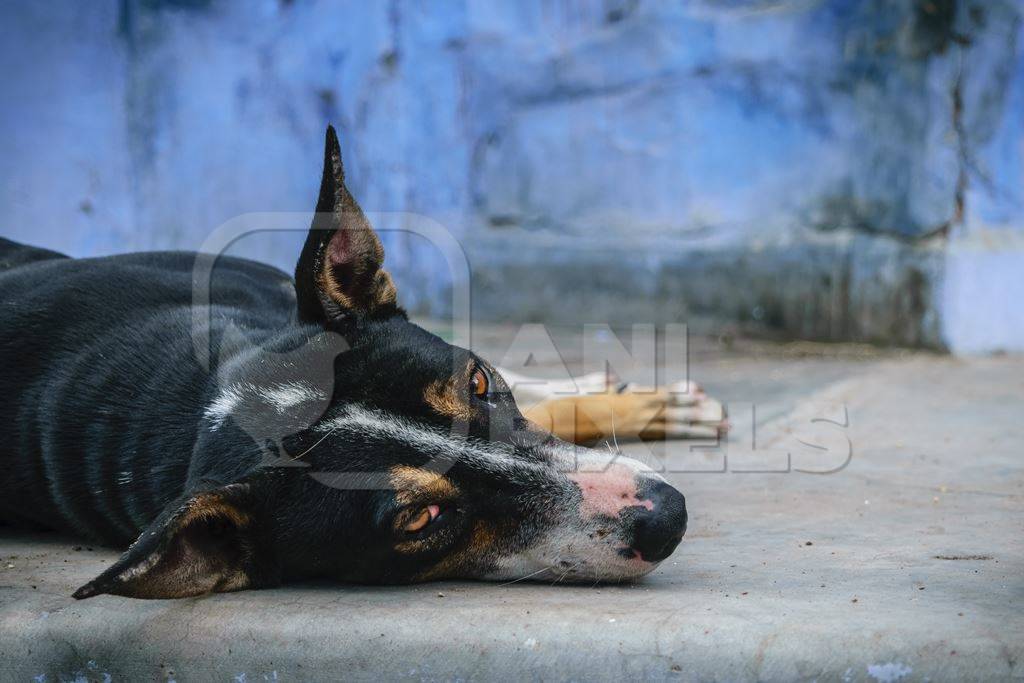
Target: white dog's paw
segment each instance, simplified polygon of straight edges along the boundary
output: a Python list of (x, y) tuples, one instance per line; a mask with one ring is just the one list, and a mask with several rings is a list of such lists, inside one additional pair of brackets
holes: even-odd
[(729, 426), (725, 408), (721, 402), (707, 396), (700, 385), (691, 381), (681, 381), (669, 385), (663, 389), (630, 385), (624, 386), (624, 393), (650, 397), (650, 405), (658, 410), (656, 416), (641, 431), (642, 437), (657, 439), (671, 438), (676, 439), (715, 439), (727, 432)]
[(691, 404), (684, 406), (667, 405), (663, 414), (662, 427), (665, 438), (717, 438), (727, 432), (729, 426), (725, 409), (719, 401), (705, 396), (697, 399)]

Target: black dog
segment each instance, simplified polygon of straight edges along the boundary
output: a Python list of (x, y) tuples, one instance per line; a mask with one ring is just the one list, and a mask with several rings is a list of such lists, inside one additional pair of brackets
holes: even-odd
[[(686, 528), (684, 496), (638, 462), (572, 446), (545, 433), (522, 417), (502, 379), (487, 362), (411, 324), (399, 306), (378, 239), (346, 187), (335, 130), (328, 128), (322, 182), (316, 215), (292, 280), (272, 267), (221, 256), (211, 271), (209, 303), (194, 302), (198, 256), (190, 253), (147, 253), (78, 260), (0, 239), (0, 513), (130, 548), (119, 561), (75, 593), (79, 599), (105, 593), (157, 599), (262, 587), (311, 576), (381, 584), (451, 577), (621, 579), (645, 575), (674, 550)], [(218, 365), (212, 373), (200, 359), (207, 353)]]

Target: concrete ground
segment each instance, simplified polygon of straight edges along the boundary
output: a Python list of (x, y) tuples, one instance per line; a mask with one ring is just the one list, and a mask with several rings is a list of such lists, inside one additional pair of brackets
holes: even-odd
[[(231, 680), (800, 680), (875, 680), (1024, 679), (1024, 357), (961, 359), (863, 348), (692, 340), (690, 374), (731, 406), (735, 428), (725, 450), (678, 441), (656, 450), (635, 443), (623, 449), (674, 471), (666, 475), (686, 493), (692, 518), (686, 540), (656, 572), (636, 584), (617, 586), (455, 583), (386, 588), (314, 585), (168, 601), (137, 601), (107, 596), (76, 603), (69, 593), (112, 561), (118, 554), (53, 534), (0, 533), (0, 680), (130, 679)], [(477, 334), (478, 347), (500, 359), (512, 332), (496, 327)], [(570, 367), (580, 360), (571, 335), (554, 335)]]

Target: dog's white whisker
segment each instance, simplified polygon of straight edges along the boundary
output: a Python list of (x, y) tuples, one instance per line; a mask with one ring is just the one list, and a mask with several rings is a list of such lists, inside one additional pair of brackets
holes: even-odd
[(552, 567), (545, 566), (536, 571), (531, 573), (507, 582), (499, 584), (498, 588), (510, 585), (526, 580), (544, 572), (549, 571), (553, 569)]
[(615, 452), (620, 454), (621, 450), (617, 441), (614, 412), (612, 412), (611, 417), (611, 423), (612, 435), (615, 447)]
[(554, 580), (553, 580), (551, 585), (555, 585), (564, 579), (575, 567), (570, 567), (564, 571)]
[(309, 453), (313, 450), (331, 435), (336, 430), (332, 429), (311, 446), (300, 454), (290, 457), (289, 460), (293, 461), (301, 458)]

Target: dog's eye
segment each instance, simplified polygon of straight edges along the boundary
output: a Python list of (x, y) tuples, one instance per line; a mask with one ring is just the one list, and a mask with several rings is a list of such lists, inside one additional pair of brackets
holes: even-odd
[(407, 532), (412, 533), (418, 532), (425, 528), (440, 515), (440, 509), (438, 505), (431, 504), (422, 509), (417, 515), (404, 525), (403, 529)]
[(484, 368), (479, 367), (475, 370), (471, 379), (470, 388), (473, 395), (479, 398), (483, 398), (487, 396), (489, 391), (489, 378)]

